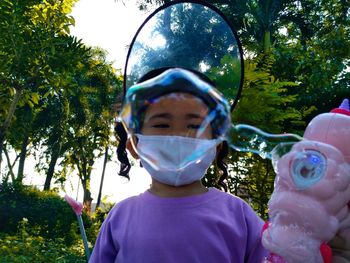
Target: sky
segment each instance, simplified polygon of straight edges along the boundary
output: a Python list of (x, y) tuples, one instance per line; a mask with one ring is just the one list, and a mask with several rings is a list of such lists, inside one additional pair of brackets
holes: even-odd
[(82, 39), (84, 43), (90, 46), (97, 46), (105, 49), (108, 53), (108, 57), (109, 61), (113, 62), (114, 67), (123, 69), (127, 53), (127, 47), (131, 42), (133, 37), (137, 30), (149, 13), (144, 13), (138, 10), (135, 0), (79, 0), (75, 5), (73, 9), (72, 15), (75, 19), (75, 27), (71, 27), (71, 34), (76, 36)]
[[(71, 34), (82, 40), (82, 42), (89, 46), (97, 46), (103, 48), (107, 53), (107, 59), (112, 62), (114, 67), (118, 69), (123, 69), (127, 53), (127, 47), (131, 42), (134, 35), (139, 27), (149, 14), (146, 14), (139, 11), (136, 5), (136, 0), (125, 0), (126, 4), (119, 0), (81, 0), (76, 3), (71, 14), (75, 19), (75, 27), (70, 28)], [(130, 181), (126, 182), (125, 178), (118, 176), (119, 166), (115, 152), (112, 161), (108, 162), (106, 168), (105, 177), (102, 190), (102, 198), (107, 197), (108, 202), (117, 202), (130, 196), (138, 194), (145, 191), (149, 186), (151, 182), (150, 177), (143, 168), (140, 168), (139, 162), (134, 160), (135, 165), (131, 168), (130, 175)], [(45, 174), (40, 175), (36, 172), (34, 167), (36, 162), (31, 155), (26, 159), (25, 166), (25, 178), (24, 183), (34, 185), (42, 190), (45, 179)], [(65, 185), (65, 191), (60, 192), (61, 196), (66, 193), (81, 202), (83, 201), (83, 191), (81, 185), (78, 187), (78, 178), (76, 170), (68, 179)], [(97, 200), (103, 167), (103, 158), (96, 160), (91, 176), (91, 189), (94, 204)], [(16, 159), (13, 152), (10, 160)], [(18, 171), (16, 165), (13, 171)]]

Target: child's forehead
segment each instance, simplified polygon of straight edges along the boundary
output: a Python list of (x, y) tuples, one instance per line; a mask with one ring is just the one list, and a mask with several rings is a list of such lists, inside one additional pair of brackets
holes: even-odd
[(177, 102), (177, 103), (182, 101), (182, 102), (186, 103), (191, 102), (195, 102), (199, 104), (205, 105), (205, 104), (202, 99), (192, 94), (183, 92), (173, 92), (161, 96), (154, 99), (150, 100), (150, 103), (153, 104), (161, 102), (170, 102), (172, 101)]
[(166, 113), (170, 116), (176, 116), (180, 117), (181, 116), (196, 115), (199, 117), (204, 118), (207, 116), (209, 108), (207, 106), (201, 99), (193, 95), (186, 93), (172, 93), (159, 97), (152, 101), (151, 101), (146, 110), (145, 115), (145, 120), (147, 120), (155, 115), (162, 114), (162, 117)]

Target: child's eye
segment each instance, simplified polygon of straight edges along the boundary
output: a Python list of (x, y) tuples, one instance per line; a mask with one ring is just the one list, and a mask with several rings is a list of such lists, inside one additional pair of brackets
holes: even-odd
[(168, 128), (171, 126), (167, 124), (155, 124), (151, 126), (154, 128)]
[(198, 124), (191, 124), (187, 125), (187, 128), (192, 129), (199, 129), (200, 127), (200, 125)]

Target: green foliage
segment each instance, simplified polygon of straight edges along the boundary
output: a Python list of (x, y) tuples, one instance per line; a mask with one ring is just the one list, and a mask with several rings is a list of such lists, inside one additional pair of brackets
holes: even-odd
[[(0, 65), (0, 158), (2, 153), (2, 146), (4, 141), (7, 147), (21, 152), (20, 163), (23, 164), (26, 157), (32, 150), (40, 152), (37, 166), (43, 174), (47, 174), (44, 189), (49, 190), (52, 177), (64, 183), (68, 164), (72, 168), (78, 166), (87, 198), (85, 200), (89, 199), (89, 178), (94, 159), (100, 155), (99, 148), (104, 149), (110, 138), (110, 127), (113, 119), (112, 106), (116, 92), (121, 92), (121, 84), (120, 73), (115, 71), (110, 63), (106, 62), (105, 51), (98, 49), (91, 49), (83, 45), (81, 41), (69, 35), (69, 26), (74, 25), (74, 18), (69, 15), (76, 0), (12, 1), (0, 1), (0, 17), (4, 17), (0, 22), (0, 56), (0, 61), (8, 61)], [(62, 164), (62, 171), (58, 171), (55, 167), (59, 159), (66, 156)], [(74, 159), (71, 154), (78, 151), (82, 153), (75, 163), (70, 161)], [(23, 178), (23, 172), (19, 170), (16, 180), (20, 182)], [(79, 166), (78, 162), (85, 163)]]
[[(127, 80), (127, 85), (135, 83), (146, 73), (153, 69), (172, 66), (177, 67), (188, 68), (203, 72), (207, 71), (211, 67), (218, 67), (222, 58), (229, 52), (232, 57), (237, 57), (238, 50), (237, 45), (231, 45), (236, 40), (230, 29), (220, 17), (216, 13), (209, 9), (205, 8), (201, 8), (197, 5), (190, 9), (184, 5), (178, 4), (170, 7), (152, 17), (153, 25), (149, 32), (145, 32), (137, 37), (133, 46), (129, 62), (130, 73)], [(161, 35), (165, 42), (164, 45), (159, 46), (158, 44), (148, 45), (149, 41), (146, 36), (149, 33), (151, 38), (157, 35)]]
[[(289, 90), (297, 88), (297, 84), (293, 82), (280, 80), (273, 76), (271, 70), (274, 60), (273, 55), (265, 56), (245, 62), (245, 80), (242, 95), (236, 109), (233, 113), (233, 120), (234, 124), (242, 123), (252, 125), (267, 132), (278, 134), (285, 132), (289, 132), (302, 133), (297, 129), (292, 131), (289, 127), (302, 127), (303, 123), (300, 112), (290, 106), (297, 99), (297, 95), (290, 95)], [(264, 160), (253, 154), (232, 151), (227, 159), (229, 175), (227, 183), (230, 192), (245, 199), (259, 214), (263, 218), (267, 218), (267, 203), (273, 190), (273, 185), (275, 174), (270, 160)]]
[(280, 77), (289, 79), (300, 83), (300, 87), (298, 91), (299, 96), (294, 107), (298, 108), (307, 107), (307, 108), (314, 107), (313, 115), (304, 115), (303, 118), (308, 121), (315, 115), (320, 113), (327, 112), (339, 105), (343, 99), (349, 96), (349, 91), (350, 87), (347, 76), (350, 54), (350, 42), (349, 38), (350, 30), (349, 4), (343, 1), (338, 0), (326, 1), (319, 0), (313, 1), (300, 2), (299, 8), (294, 8), (292, 4), (286, 11), (282, 21), (285, 28), (287, 30), (285, 34), (278, 35), (274, 52), (276, 55), (276, 61), (274, 69), (275, 73)]
[[(327, 112), (341, 103), (342, 99), (348, 96), (350, 87), (348, 75), (350, 56), (350, 26), (349, 5), (348, 1), (338, 0), (286, 1), (265, 1), (249, 0), (245, 1), (229, 0), (215, 0), (210, 2), (223, 11), (236, 30), (243, 44), (246, 59), (259, 57), (261, 53), (268, 55), (271, 51), (274, 55), (275, 60), (271, 66), (271, 73), (276, 78), (298, 83), (298, 87), (287, 91), (291, 95), (299, 95), (291, 106), (301, 112), (302, 120), (306, 123), (314, 116), (323, 112)], [(150, 9), (156, 5), (166, 2), (159, 0), (139, 1), (140, 9)], [(291, 126), (293, 130), (299, 129), (300, 122), (296, 127)], [(262, 70), (261, 65), (257, 65), (257, 70)], [(253, 96), (252, 102), (256, 101)]]
[[(287, 81), (276, 78), (273, 74), (272, 67), (275, 61), (273, 54), (265, 54), (252, 60), (245, 61), (245, 80), (241, 97), (237, 106), (232, 115), (233, 120), (233, 124), (250, 124), (267, 132), (278, 134), (285, 132), (290, 132), (301, 133), (300, 129), (304, 124), (301, 118), (301, 112), (290, 106), (297, 100), (297, 95), (289, 93), (299, 87), (295, 82)], [(228, 175), (226, 182), (229, 192), (246, 200), (258, 213), (262, 218), (267, 219), (267, 203), (273, 190), (273, 186), (275, 174), (270, 160), (263, 160), (258, 156), (251, 153), (246, 153), (231, 151), (226, 159)], [(208, 186), (217, 186), (217, 182), (220, 171), (216, 165), (208, 170), (206, 177), (203, 182)], [(230, 99), (234, 98), (234, 93), (230, 88), (222, 90), (226, 97)], [(230, 69), (223, 67), (227, 73), (236, 69), (237, 65), (232, 60)], [(225, 80), (225, 74), (221, 79)], [(294, 126), (294, 130), (290, 129)]]
[[(91, 223), (86, 232), (88, 241), (92, 244), (95, 244), (95, 242), (102, 224), (107, 216), (109, 212), (113, 207), (113, 204), (111, 203), (102, 202), (102, 204), (104, 208), (102, 210), (99, 206), (89, 218)], [(85, 218), (84, 221), (85, 223)]]
[(250, 204), (253, 209), (258, 213), (260, 217), (266, 220), (268, 216), (268, 212), (267, 203), (272, 193), (274, 184), (275, 174), (270, 160), (266, 159), (262, 159), (258, 156), (251, 153), (247, 153), (233, 152), (229, 158), (229, 167), (228, 169), (230, 176), (227, 180), (230, 192), (240, 197)]
[(239, 86), (241, 79), (241, 61), (238, 59), (231, 56), (227, 54), (220, 60), (220, 65), (216, 67), (212, 67), (207, 74), (210, 79), (214, 82), (216, 86), (224, 96), (224, 97), (232, 102), (236, 98)]
[(23, 225), (24, 221), (20, 221), (22, 225), (19, 229), (19, 233), (11, 235), (0, 233), (0, 263), (30, 263), (34, 262), (43, 263), (82, 263), (86, 262), (86, 258), (84, 254), (84, 249), (82, 244), (76, 244), (68, 246), (67, 245), (64, 239), (47, 240), (41, 236), (35, 235), (30, 235), (26, 233), (26, 229)]
[[(245, 66), (245, 80), (242, 95), (237, 108), (233, 113), (234, 123), (243, 123), (255, 126), (267, 132), (274, 133), (284, 133), (288, 123), (298, 124), (302, 124), (300, 112), (290, 107), (291, 103), (295, 101), (296, 95), (288, 95), (287, 90), (298, 86), (292, 82), (279, 80), (274, 77), (271, 72), (271, 68), (274, 60), (272, 56), (266, 57), (266, 55), (251, 61), (246, 61)], [(267, 202), (273, 189), (273, 183), (275, 175), (271, 165), (270, 160), (263, 160), (256, 156), (250, 153), (243, 153), (233, 152), (229, 159), (229, 166), (230, 176), (227, 181), (231, 192), (245, 199), (259, 213), (261, 217), (266, 218), (267, 214)]]
[(114, 121), (114, 115), (111, 107), (114, 102), (114, 96), (116, 92), (121, 92), (121, 78), (117, 74), (110, 64), (106, 62), (105, 54), (102, 50), (96, 49), (90, 50), (90, 59), (86, 61), (81, 66), (75, 78), (76, 82), (74, 83), (75, 89), (69, 90), (68, 100), (70, 113), (66, 121), (66, 135), (65, 139), (66, 143), (62, 146), (64, 150), (64, 158), (62, 162), (64, 169), (77, 169), (84, 189), (84, 202), (88, 207), (91, 201), (90, 186), (90, 176), (96, 158), (101, 157), (104, 153), (106, 147), (110, 144), (112, 132), (111, 127)]
[[(5, 262), (17, 262), (21, 263), (32, 262), (60, 262), (65, 263), (72, 262), (86, 262), (85, 252), (79, 230), (76, 217), (70, 206), (54, 192), (41, 191), (20, 184), (16, 185), (4, 183), (0, 185), (0, 263)], [(104, 210), (98, 208), (92, 216), (83, 212), (82, 216), (89, 243), (94, 244), (101, 225), (113, 205), (108, 203), (104, 203)]]
[(240, 101), (239, 102), (236, 109), (233, 113), (233, 123), (242, 123), (255, 126), (267, 132), (274, 133), (292, 132), (289, 127), (299, 127), (304, 124), (301, 118), (301, 113), (290, 105), (297, 99), (297, 94), (292, 95), (288, 93), (291, 90), (296, 89), (298, 85), (294, 82), (281, 80), (272, 75), (271, 69), (274, 60), (272, 54), (267, 61), (266, 56), (252, 60), (247, 60), (245, 64), (245, 80)]
[[(3, 142), (9, 140), (15, 150), (18, 145), (22, 145), (22, 164), (26, 155), (26, 147), (30, 142), (29, 138), (33, 136), (32, 122), (43, 107), (42, 98), (49, 95), (53, 96), (62, 87), (57, 79), (64, 78), (63, 73), (74, 69), (79, 60), (86, 58), (87, 49), (73, 37), (69, 36), (67, 30), (68, 26), (74, 23), (73, 18), (67, 15), (75, 1), (70, 0), (58, 1), (6, 1), (0, 1), (0, 15), (1, 19), (0, 26), (0, 60), (5, 62), (0, 64), (0, 98), (5, 98), (6, 102), (0, 104), (0, 157), (2, 153)], [(21, 114), (26, 111), (28, 106), (31, 110), (31, 114), (26, 118), (22, 118)], [(22, 173), (19, 171), (18, 179), (22, 180)], [(20, 134), (26, 134), (21, 139)]]
[(28, 222), (30, 234), (39, 235), (45, 238), (63, 238), (67, 244), (71, 244), (77, 237), (78, 233), (76, 218), (70, 207), (63, 199), (53, 192), (42, 192), (32, 187), (2, 183), (0, 186), (0, 232), (16, 234), (18, 225), (25, 217)]

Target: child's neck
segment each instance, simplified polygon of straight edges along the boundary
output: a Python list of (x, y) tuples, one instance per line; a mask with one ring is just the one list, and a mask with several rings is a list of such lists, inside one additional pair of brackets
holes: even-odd
[(208, 191), (208, 189), (199, 181), (186, 185), (182, 186), (177, 186), (177, 187), (164, 184), (152, 179), (152, 183), (149, 190), (152, 193), (160, 197), (182, 197), (196, 195), (204, 193)]

